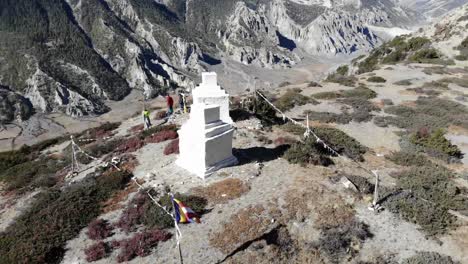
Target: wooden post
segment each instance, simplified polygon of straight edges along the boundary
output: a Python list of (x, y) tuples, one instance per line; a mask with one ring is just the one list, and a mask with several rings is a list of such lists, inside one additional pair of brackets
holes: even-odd
[(176, 209), (174, 205), (174, 197), (172, 193), (168, 194), (170, 195), (173, 209), (173, 213), (174, 223), (176, 230), (176, 235), (178, 250), (179, 254), (179, 258), (180, 264), (183, 264), (183, 259), (181, 247), (180, 242), (179, 230), (176, 215)]
[(376, 179), (374, 191), (374, 195), (373, 204), (371, 204), (375, 207), (373, 208), (376, 208), (378, 200), (378, 195), (379, 197), (378, 190), (379, 176), (377, 172), (376, 171), (372, 171), (373, 173), (376, 177)]
[(73, 135), (70, 136), (71, 142), (71, 150), (72, 158), (71, 163), (72, 161), (71, 170), (72, 175), (75, 171), (75, 151), (74, 146)]

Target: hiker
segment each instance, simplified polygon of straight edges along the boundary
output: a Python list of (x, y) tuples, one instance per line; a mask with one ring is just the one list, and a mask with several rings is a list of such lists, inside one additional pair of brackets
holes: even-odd
[(181, 112), (185, 112), (185, 97), (183, 93), (184, 92), (179, 92), (178, 103), (179, 101), (179, 106), (181, 110)]
[(152, 125), (150, 119), (150, 113), (145, 107), (142, 114), (143, 114), (143, 120), (145, 125), (145, 129), (149, 129)]
[(167, 112), (167, 116), (169, 116), (173, 114), (173, 106), (174, 102), (172, 97), (171, 97), (168, 93), (166, 97), (168, 110)]

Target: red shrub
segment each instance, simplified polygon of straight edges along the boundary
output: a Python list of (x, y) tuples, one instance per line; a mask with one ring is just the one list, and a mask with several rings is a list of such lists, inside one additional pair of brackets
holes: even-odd
[(296, 142), (297, 141), (293, 138), (289, 137), (278, 137), (278, 138), (274, 140), (274, 144), (277, 146), (292, 144)]
[(144, 128), (144, 124), (140, 124), (135, 126), (134, 126), (129, 129), (129, 132), (133, 133), (137, 133), (142, 131)]
[(156, 113), (154, 119), (157, 120), (161, 120), (165, 118), (166, 118), (167, 112), (165, 111), (160, 111)]
[(107, 257), (110, 252), (110, 249), (108, 245), (102, 241), (96, 243), (85, 249), (86, 261), (91, 262), (96, 261), (101, 259)]
[(179, 139), (176, 139), (172, 141), (164, 148), (164, 155), (177, 154), (179, 154)]
[(166, 231), (158, 230), (154, 230), (150, 231), (147, 231), (135, 234), (132, 238), (125, 240), (119, 242), (118, 244), (121, 248), (121, 252), (118, 256), (118, 263), (129, 261), (138, 256), (143, 257), (149, 255), (152, 249), (160, 242), (167, 241), (172, 235)]
[(110, 236), (112, 232), (112, 228), (108, 222), (109, 221), (101, 219), (97, 219), (93, 221), (88, 225), (88, 230), (87, 234), (90, 239), (97, 240), (101, 240)]
[(116, 151), (121, 153), (125, 153), (132, 152), (136, 151), (141, 148), (145, 145), (145, 142), (140, 139), (141, 138), (135, 137), (133, 137), (126, 140), (121, 144), (117, 147)]
[(159, 132), (158, 132), (146, 138), (145, 141), (147, 143), (158, 143), (172, 139), (174, 139), (178, 138), (178, 133), (172, 130), (164, 130)]
[(131, 206), (129, 206), (125, 209), (116, 225), (118, 227), (127, 233), (134, 230), (137, 225), (141, 223), (141, 219), (145, 209), (144, 205), (147, 201), (147, 195), (144, 193), (138, 193), (135, 197), (131, 202)]
[(421, 138), (428, 138), (430, 136), (431, 132), (429, 128), (427, 127), (422, 127), (418, 129), (417, 134), (416, 132), (417, 138), (423, 139)]

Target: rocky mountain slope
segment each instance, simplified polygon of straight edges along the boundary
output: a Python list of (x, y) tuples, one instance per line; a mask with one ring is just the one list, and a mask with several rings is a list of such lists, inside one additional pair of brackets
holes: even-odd
[(401, 3), (406, 6), (421, 13), (422, 15), (428, 19), (433, 19), (443, 15), (453, 9), (462, 6), (468, 2), (465, 0), (400, 0)]
[[(367, 1), (334, 1), (246, 0), (242, 1), (230, 0), (128, 0), (69, 0), (51, 1), (8, 0), (0, 2), (0, 84), (34, 108), (36, 112), (62, 112), (74, 117), (107, 112), (106, 100), (120, 100), (130, 93), (132, 89), (144, 90), (147, 97), (152, 97), (169, 88), (180, 86), (189, 88), (193, 86), (193, 79), (205, 68), (230, 60), (258, 67), (273, 68), (293, 66), (302, 59), (296, 51), (301, 50), (310, 55), (326, 56), (367, 51), (382, 43), (386, 36), (375, 28), (408, 27), (416, 22), (414, 13), (391, 0)], [(6, 103), (3, 112), (18, 112), (20, 106)], [(8, 114), (3, 114), (2, 123), (12, 122), (15, 118)], [(26, 114), (19, 119), (26, 119), (30, 114)], [(34, 112), (30, 109), (24, 113)]]

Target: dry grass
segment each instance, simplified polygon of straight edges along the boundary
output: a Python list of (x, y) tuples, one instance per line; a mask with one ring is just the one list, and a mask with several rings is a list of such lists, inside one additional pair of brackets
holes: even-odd
[(213, 183), (208, 186), (204, 187), (198, 187), (193, 189), (192, 192), (196, 195), (207, 199), (210, 204), (220, 204), (241, 197), (245, 193), (249, 191), (250, 189), (249, 185), (238, 179), (233, 178), (229, 178), (224, 180)]
[(265, 209), (262, 205), (252, 205), (239, 211), (233, 215), (231, 217), (228, 222), (224, 223), (220, 231), (211, 234), (209, 240), (210, 244), (214, 247), (217, 248), (226, 254), (230, 253), (238, 247), (243, 244), (258, 237), (267, 232), (270, 227), (271, 223)]
[(282, 220), (286, 222), (290, 220), (295, 219), (298, 221), (302, 221), (307, 218), (308, 218), (311, 212), (315, 208), (310, 201), (319, 201), (324, 193), (323, 189), (316, 187), (309, 187), (304, 189), (291, 189), (287, 191), (284, 200), (284, 205), (282, 206), (283, 212), (281, 216)]
[(338, 198), (335, 203), (328, 203), (320, 205), (316, 210), (317, 216), (315, 223), (315, 226), (320, 229), (328, 229), (338, 227), (347, 223), (348, 223), (354, 219), (355, 213), (354, 209), (350, 205), (346, 205), (344, 201)]

